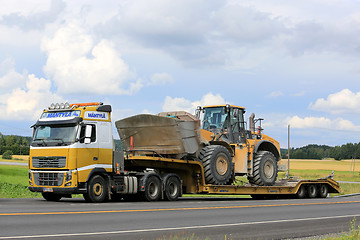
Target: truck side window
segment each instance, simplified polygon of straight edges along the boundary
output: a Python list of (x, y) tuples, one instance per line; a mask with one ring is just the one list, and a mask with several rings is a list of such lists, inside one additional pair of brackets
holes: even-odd
[[(81, 126), (80, 133), (80, 143), (84, 143), (85, 139), (85, 133), (86, 125), (82, 125), (84, 126)], [(92, 124), (89, 124), (92, 126), (91, 141), (91, 142), (95, 142), (96, 140), (96, 125)]]

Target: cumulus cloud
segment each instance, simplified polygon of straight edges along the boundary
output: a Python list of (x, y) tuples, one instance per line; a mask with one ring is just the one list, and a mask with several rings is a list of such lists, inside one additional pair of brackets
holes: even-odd
[(55, 34), (54, 38), (44, 38), (42, 45), (42, 49), (47, 55), (47, 61), (44, 67), (45, 73), (53, 79), (57, 87), (59, 92), (68, 94), (73, 93), (117, 94), (124, 94), (130, 95), (140, 90), (143, 86), (142, 79), (136, 79), (136, 74), (131, 71), (129, 67), (114, 48), (114, 44), (107, 40), (102, 40), (96, 43), (90, 34), (88, 34), (80, 27), (75, 23), (70, 23), (60, 28)]
[(149, 83), (149, 85), (163, 85), (169, 83), (173, 83), (174, 81), (174, 80), (170, 74), (166, 73), (156, 73), (152, 75), (151, 80)]
[(28, 119), (34, 120), (38, 118), (42, 110), (53, 102), (63, 102), (63, 99), (58, 95), (51, 92), (51, 81), (43, 78), (36, 78), (34, 74), (30, 74), (26, 76), (26, 84), (24, 88), (17, 88), (13, 89), (10, 93), (4, 94), (0, 96), (0, 109), (4, 114), (0, 115), (0, 119), (9, 120), (30, 120)]
[(183, 98), (173, 98), (169, 96), (166, 97), (162, 108), (164, 112), (165, 111), (185, 111), (194, 114), (195, 111), (198, 106), (215, 105), (221, 104), (225, 104), (226, 102), (224, 98), (219, 94), (214, 95), (212, 92), (205, 94), (201, 99), (197, 101), (193, 101), (193, 102), (187, 99)]
[(306, 117), (302, 118), (298, 116), (293, 116), (295, 117), (288, 118), (286, 121), (292, 128), (305, 129), (309, 128), (314, 129), (314, 128), (319, 129), (337, 130), (352, 131), (360, 131), (360, 126), (356, 125), (350, 121), (340, 118), (335, 119), (331, 119), (323, 117)]
[(21, 74), (15, 71), (15, 63), (13, 59), (8, 58), (4, 60), (4, 61), (0, 63), (0, 94), (3, 94), (9, 91), (14, 88), (22, 85), (25, 84), (26, 79), (25, 79), (24, 75)]
[(66, 5), (62, 0), (52, 0), (49, 9), (45, 11), (39, 12), (32, 12), (25, 15), (19, 12), (3, 15), (0, 20), (0, 24), (3, 24), (12, 27), (16, 26), (25, 31), (34, 30), (39, 30), (44, 28), (46, 24), (50, 23), (55, 21), (60, 13), (65, 9)]
[(310, 109), (321, 111), (328, 112), (332, 114), (337, 114), (357, 112), (358, 114), (360, 111), (360, 92), (352, 92), (352, 91), (348, 89), (344, 89), (339, 92), (331, 94), (325, 99), (324, 98), (320, 98), (315, 101), (315, 103), (311, 103), (309, 106)]

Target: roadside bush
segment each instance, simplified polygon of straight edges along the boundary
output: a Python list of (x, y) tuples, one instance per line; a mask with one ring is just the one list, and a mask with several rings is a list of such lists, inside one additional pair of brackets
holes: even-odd
[(13, 152), (9, 150), (7, 152), (6, 150), (2, 156), (3, 159), (12, 159)]

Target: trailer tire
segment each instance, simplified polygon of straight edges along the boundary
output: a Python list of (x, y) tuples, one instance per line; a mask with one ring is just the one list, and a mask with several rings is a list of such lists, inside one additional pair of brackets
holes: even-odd
[(106, 181), (103, 177), (99, 175), (94, 175), (90, 180), (88, 184), (87, 191), (87, 193), (83, 194), (85, 200), (88, 202), (98, 203), (106, 201), (108, 198), (108, 185)]
[(160, 199), (161, 193), (161, 182), (159, 178), (155, 176), (151, 176), (146, 179), (145, 188), (144, 192), (142, 192), (144, 200), (149, 201), (157, 201)]
[(270, 186), (274, 185), (275, 182), (278, 174), (278, 170), (276, 158), (275, 158), (274, 154), (268, 151), (259, 151), (255, 156), (253, 163), (253, 175), (251, 178), (249, 175), (248, 179), (251, 184), (254, 184), (262, 186)]
[(311, 198), (316, 198), (318, 194), (318, 190), (316, 186), (317, 185), (311, 184), (309, 185), (308, 185), (307, 189), (308, 193), (308, 197)]
[(296, 194), (296, 197), (300, 199), (305, 198), (306, 196), (306, 189), (304, 185), (301, 185)]
[(218, 145), (205, 146), (201, 151), (200, 150), (199, 159), (202, 163), (204, 168), (205, 182), (208, 184), (225, 185), (231, 182), (233, 174), (232, 160), (229, 152), (224, 146)]
[(181, 184), (178, 178), (174, 176), (170, 176), (166, 181), (165, 186), (165, 199), (169, 201), (175, 201), (180, 197), (181, 193)]
[(50, 201), (59, 201), (62, 197), (62, 195), (53, 193), (46, 192), (42, 192), (42, 195), (45, 200)]
[(318, 196), (321, 198), (326, 198), (328, 194), (328, 186), (325, 184), (320, 184), (318, 191)]

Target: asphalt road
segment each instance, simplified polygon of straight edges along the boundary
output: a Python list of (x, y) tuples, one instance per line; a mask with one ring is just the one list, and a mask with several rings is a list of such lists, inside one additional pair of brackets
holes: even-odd
[(350, 227), (350, 222), (355, 218), (360, 219), (360, 197), (350, 197), (346, 198), (270, 200), (257, 201), (249, 199), (220, 199), (194, 198), (182, 199), (176, 202), (111, 202), (99, 204), (86, 203), (81, 199), (65, 199), (59, 202), (48, 202), (41, 199), (0, 199), (0, 239), (133, 239), (174, 239), (174, 236), (193, 236), (200, 239), (253, 239), (278, 239), (310, 236), (347, 231)]

